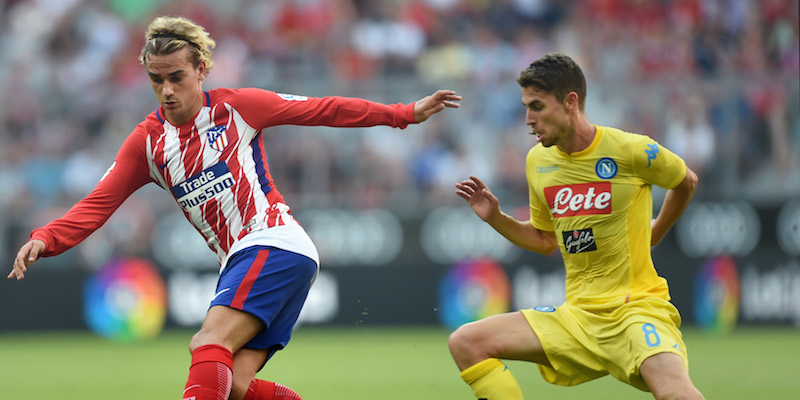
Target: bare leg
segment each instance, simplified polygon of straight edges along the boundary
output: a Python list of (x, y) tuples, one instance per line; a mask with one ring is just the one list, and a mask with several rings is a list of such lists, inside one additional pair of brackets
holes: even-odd
[(705, 398), (696, 388), (691, 381), (683, 359), (679, 356), (673, 353), (659, 353), (648, 358), (643, 362), (640, 368), (640, 372), (655, 398), (659, 400), (670, 400), (675, 399), (690, 400), (701, 400)]
[(204, 345), (213, 344), (223, 346), (233, 353), (236, 353), (240, 348), (257, 334), (264, 326), (261, 320), (246, 312), (228, 307), (224, 306), (213, 306), (209, 310), (199, 331), (193, 337), (190, 343), (190, 351), (192, 352), (199, 347)]
[(229, 400), (242, 400), (245, 396), (252, 380), (254, 379), (257, 372), (263, 365), (266, 360), (268, 353), (268, 349), (245, 349), (243, 348), (234, 353), (233, 364), (233, 382), (232, 389)]
[(193, 336), (189, 346), (192, 358), (183, 398), (208, 400), (228, 398), (231, 392), (233, 383), (233, 354), (262, 329), (263, 323), (255, 317), (245, 312), (224, 306), (213, 306), (209, 310), (199, 332)]
[(520, 311), (492, 316), (482, 320), (466, 324), (456, 330), (449, 338), (448, 345), (455, 362), (461, 371), (488, 358), (508, 359), (528, 361), (550, 366), (539, 339)]

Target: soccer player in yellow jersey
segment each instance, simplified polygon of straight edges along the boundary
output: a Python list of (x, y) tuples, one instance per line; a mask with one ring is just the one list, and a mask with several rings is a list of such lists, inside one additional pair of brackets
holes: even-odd
[[(462, 377), (479, 399), (494, 400), (524, 399), (519, 384), (500, 359), (522, 360), (537, 363), (545, 381), (560, 385), (576, 385), (608, 374), (643, 391), (650, 391), (656, 399), (703, 399), (689, 378), (686, 348), (681, 338), (679, 313), (671, 303), (666, 280), (658, 276), (651, 259), (650, 246), (658, 244), (684, 211), (695, 191), (697, 177), (679, 157), (648, 137), (590, 123), (585, 113), (586, 80), (578, 64), (564, 54), (549, 54), (532, 63), (518, 78), (528, 124), (539, 143), (530, 150), (525, 161), (530, 200), (530, 221), (519, 221), (500, 210), (498, 200), (481, 180), (474, 176), (457, 184), (455, 192), (467, 201), (477, 215), (510, 241), (527, 250), (547, 254), (559, 248), (566, 267), (566, 302), (557, 307), (544, 306), (493, 316), (461, 326), (449, 337), (449, 348)], [(668, 189), (656, 219), (652, 219), (652, 184)]]

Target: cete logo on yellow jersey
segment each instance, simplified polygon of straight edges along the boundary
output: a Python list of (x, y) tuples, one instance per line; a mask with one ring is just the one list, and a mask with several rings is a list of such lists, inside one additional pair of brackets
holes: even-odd
[(611, 203), (611, 182), (596, 182), (594, 183), (589, 183), (547, 187), (544, 190), (545, 197), (550, 208), (553, 218), (587, 215), (611, 214), (612, 210)]

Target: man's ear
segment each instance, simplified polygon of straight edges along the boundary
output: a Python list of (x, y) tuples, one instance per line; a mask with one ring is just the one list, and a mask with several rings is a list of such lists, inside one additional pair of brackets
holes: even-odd
[(206, 77), (208, 72), (205, 61), (200, 61), (200, 63), (198, 66), (198, 74), (200, 78), (201, 82), (205, 80)]
[(573, 110), (578, 111), (580, 102), (579, 101), (579, 97), (577, 93), (573, 91), (568, 93), (565, 100), (565, 106), (566, 106), (568, 110)]

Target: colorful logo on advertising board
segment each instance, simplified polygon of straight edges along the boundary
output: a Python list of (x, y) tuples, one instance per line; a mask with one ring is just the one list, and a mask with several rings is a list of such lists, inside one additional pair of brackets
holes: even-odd
[(167, 293), (165, 283), (155, 266), (150, 261), (134, 258), (110, 261), (84, 284), (84, 315), (88, 326), (96, 333), (110, 339), (122, 341), (133, 341), (155, 337), (162, 331), (166, 317)]
[(730, 332), (735, 326), (738, 319), (740, 299), (740, 280), (734, 260), (728, 256), (721, 256), (707, 260), (700, 272), (695, 283), (695, 292), (694, 311), (696, 323), (705, 330), (720, 333)]
[(465, 261), (452, 266), (440, 284), (439, 298), (440, 310), (440, 320), (445, 326), (452, 330), (466, 323), (478, 320), (496, 314), (509, 312), (511, 291), (508, 277), (504, 270), (497, 262), (487, 259)]

